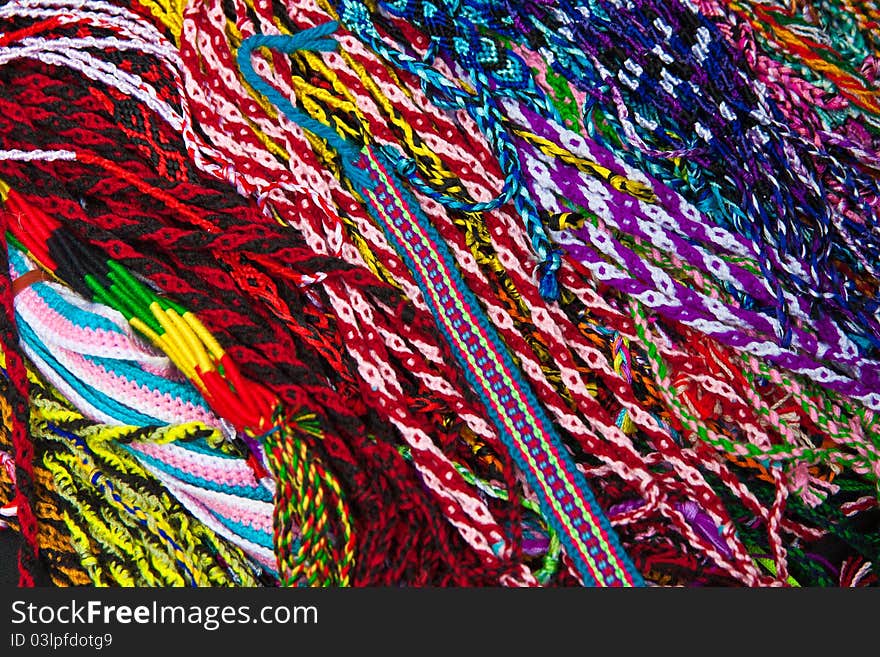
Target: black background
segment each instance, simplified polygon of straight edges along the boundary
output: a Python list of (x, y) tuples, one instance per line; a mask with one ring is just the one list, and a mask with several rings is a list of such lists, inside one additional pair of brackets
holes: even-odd
[(17, 556), (20, 542), (18, 533), (8, 529), (0, 529), (0, 586), (16, 586), (18, 579)]

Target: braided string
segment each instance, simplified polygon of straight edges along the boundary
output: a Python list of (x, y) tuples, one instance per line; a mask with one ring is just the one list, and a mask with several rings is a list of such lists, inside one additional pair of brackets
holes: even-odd
[[(36, 500), (34, 489), (35, 481), (34, 463), (35, 459), (34, 447), (27, 433), (29, 418), (27, 402), (29, 389), (24, 363), (17, 344), (11, 281), (5, 276), (0, 278), (0, 298), (3, 304), (3, 320), (0, 337), (0, 349), (2, 353), (3, 391), (0, 403), (3, 418), (4, 442), (11, 446), (14, 463), (15, 489), (14, 504), (24, 540), (18, 556), (19, 586), (35, 586), (38, 557), (38, 522), (34, 508)], [(3, 230), (3, 243), (0, 249), (0, 265), (6, 265), (5, 235), (9, 220), (8, 214), (0, 213), (0, 226)], [(0, 184), (0, 199), (5, 200), (9, 188)]]
[[(393, 54), (376, 52), (372, 40), (339, 28), (340, 51), (260, 52), (253, 69), (299, 111), (361, 150), (371, 143), (393, 189), (412, 188), (407, 211), (430, 216), (435, 241), (510, 355), (635, 566), (648, 581), (662, 584), (871, 585), (878, 546), (866, 538), (877, 499), (876, 365), (875, 130), (872, 113), (835, 89), (855, 79), (868, 90), (872, 79), (871, 9), (841, 0), (786, 7), (761, 3), (761, 26), (751, 3), (499, 3), (391, 2), (359, 8)], [(177, 510), (242, 549), (263, 568), (282, 566), (284, 584), (371, 583), (572, 584), (581, 569), (505, 441), (435, 323), (428, 287), (385, 227), (395, 223), (353, 183), (340, 149), (291, 121), (235, 70), (237, 56), (248, 36), (288, 36), (339, 17), (329, 2), (258, 3), (247, 0), (123, 8), (102, 2), (15, 0), (3, 6), (2, 89), (2, 175), (29, 204), (62, 221), (76, 238), (118, 261), (140, 282), (193, 310), (250, 379), (258, 379), (305, 423), (289, 433), (208, 428), (222, 412), (189, 419), (183, 406), (161, 421), (196, 421), (147, 432), (126, 422), (153, 423), (163, 411), (146, 395), (113, 393), (123, 374), (147, 389), (179, 390), (184, 379), (170, 359), (140, 351), (135, 369), (97, 353), (75, 304), (59, 304), (45, 290), (66, 290), (31, 273), (15, 284), (16, 332), (30, 371), (44, 373), (76, 407), (102, 422), (118, 415), (121, 426), (95, 425), (94, 436), (121, 447), (186, 507)], [(60, 490), (39, 459), (33, 463), (40, 552), (55, 581), (85, 581), (89, 548), (108, 554), (109, 547), (71, 539), (51, 500)], [(509, 187), (496, 136), (471, 114), (482, 106), (520, 164), (517, 185), (559, 256), (556, 302), (542, 300), (535, 247), (515, 201), (493, 206)], [(261, 469), (282, 469), (277, 533), (265, 504), (257, 526), (233, 521), (265, 495)], [(347, 568), (345, 520), (333, 485), (305, 462), (330, 468), (349, 509), (357, 560)], [(35, 444), (78, 448), (74, 439), (40, 433)], [(10, 259), (29, 270), (20, 245), (12, 244)], [(111, 512), (143, 529), (123, 504)], [(132, 582), (131, 552), (116, 559)], [(294, 507), (308, 517), (305, 543)], [(504, 537), (503, 555), (492, 551), (494, 536)], [(192, 576), (209, 564), (189, 559)], [(114, 478), (101, 495), (123, 490)], [(168, 543), (146, 542), (169, 555)]]

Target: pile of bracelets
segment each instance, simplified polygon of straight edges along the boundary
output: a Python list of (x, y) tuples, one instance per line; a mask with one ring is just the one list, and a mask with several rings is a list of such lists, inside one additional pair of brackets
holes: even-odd
[(867, 587), (880, 583), (880, 3), (867, 0), (7, 0), (0, 7), (0, 532), (20, 533), (17, 569), (20, 586)]

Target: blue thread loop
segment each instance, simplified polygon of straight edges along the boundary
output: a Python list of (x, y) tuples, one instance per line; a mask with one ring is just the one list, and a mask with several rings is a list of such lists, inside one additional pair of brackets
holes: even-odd
[[(420, 179), (414, 162), (387, 146), (377, 147), (392, 164), (395, 171), (405, 179), (420, 193), (454, 210), (465, 212), (481, 212), (495, 209), (513, 200), (518, 212), (524, 219), (533, 247), (540, 257), (541, 278), (539, 292), (546, 301), (553, 302), (559, 299), (559, 287), (555, 274), (561, 264), (560, 252), (553, 249), (534, 208), (522, 193), (520, 178), (520, 164), (515, 155), (515, 147), (509, 136), (499, 130), (500, 122), (485, 126), (493, 137), (492, 141), (502, 148), (505, 177), (504, 186), (499, 196), (487, 202), (465, 203), (437, 191)], [(236, 55), (238, 65), (246, 81), (269, 100), (291, 120), (325, 141), (340, 155), (344, 172), (355, 189), (367, 189), (370, 185), (369, 178), (360, 164), (362, 149), (340, 135), (333, 129), (299, 110), (284, 96), (255, 72), (251, 60), (253, 50), (260, 47), (270, 48), (289, 54), (300, 50), (333, 51), (339, 46), (335, 39), (325, 38), (336, 30), (339, 22), (331, 21), (316, 27), (304, 30), (294, 35), (254, 35), (243, 41)], [(480, 125), (485, 122), (481, 112), (475, 112), (474, 117)], [(495, 117), (499, 109), (491, 102), (490, 107)]]
[(251, 56), (255, 49), (264, 47), (288, 54), (300, 51), (331, 52), (338, 48), (338, 41), (332, 38), (325, 38), (337, 29), (339, 22), (331, 21), (315, 27), (304, 30), (293, 35), (267, 35), (259, 34), (249, 37), (243, 41), (236, 55), (237, 63), (246, 81), (257, 91), (262, 94), (284, 113), (289, 119), (327, 142), (341, 156), (343, 168), (348, 178), (356, 187), (369, 184), (369, 180), (359, 165), (362, 150), (352, 142), (343, 138), (330, 127), (313, 118), (297, 108), (283, 95), (256, 73), (252, 65)]

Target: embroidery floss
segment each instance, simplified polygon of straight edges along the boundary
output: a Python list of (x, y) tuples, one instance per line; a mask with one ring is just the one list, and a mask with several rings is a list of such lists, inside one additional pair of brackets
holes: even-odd
[(788, 3), (715, 0), (637, 1), (205, 0), (201, 2), (10, 0), (0, 7), (0, 209), (3, 321), (0, 330), (0, 531), (21, 531), (20, 583), (65, 585), (870, 586), (877, 585), (880, 380), (876, 219), (878, 191), (877, 14), (871, 3), (834, 0)]

